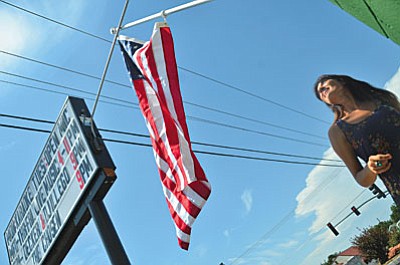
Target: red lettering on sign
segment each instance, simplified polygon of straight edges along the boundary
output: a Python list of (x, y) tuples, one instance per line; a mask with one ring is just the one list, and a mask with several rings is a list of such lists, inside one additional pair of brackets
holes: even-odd
[(45, 221), (42, 214), (40, 212), (40, 218), (42, 230), (44, 230), (46, 226)]
[(64, 145), (65, 149), (66, 149), (67, 153), (69, 153), (71, 149), (70, 146), (70, 145), (67, 139), (65, 137), (63, 141)]
[(60, 162), (63, 166), (64, 164), (64, 160), (59, 150), (58, 152), (58, 156), (59, 164)]
[(84, 181), (80, 171), (78, 170), (76, 173), (76, 178), (79, 184), (80, 189), (83, 189), (84, 185)]
[(77, 163), (75, 155), (71, 152), (70, 155), (70, 159), (73, 166), (73, 168), (75, 171), (78, 166), (78, 163)]

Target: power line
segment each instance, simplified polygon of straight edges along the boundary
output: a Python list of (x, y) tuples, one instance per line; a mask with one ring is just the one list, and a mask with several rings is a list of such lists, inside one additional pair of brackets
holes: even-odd
[(93, 34), (71, 26), (61, 22), (55, 20), (45, 16), (29, 10), (3, 0), (0, 0), (0, 2), (2, 2), (13, 7), (28, 13), (32, 15), (36, 16), (51, 22), (76, 31), (91, 37), (110, 43), (111, 43), (111, 41)]
[(279, 107), (290, 111), (301, 115), (318, 121), (326, 124), (330, 124), (330, 123), (326, 121), (308, 114), (295, 109), (282, 104), (277, 102), (258, 95), (233, 85), (218, 80), (199, 73), (188, 69), (183, 67), (179, 67), (182, 69), (186, 71), (195, 75), (197, 75), (203, 78), (213, 82), (227, 87), (247, 95), (269, 103)]
[[(27, 57), (13, 53), (2, 50), (0, 50), (0, 52), (10, 56), (17, 57), (17, 58), (25, 60), (39, 64), (54, 68), (68, 72), (86, 77), (88, 77), (97, 80), (101, 80), (101, 78), (90, 74), (64, 67), (37, 60), (32, 58)], [(105, 82), (111, 83), (120, 86), (124, 87), (131, 88), (131, 86), (114, 81), (109, 80), (105, 80)]]
[[(318, 118), (312, 116), (279, 103), (260, 96), (231, 85), (227, 83), (223, 82), (217, 80), (187, 69), (180, 67), (183, 70), (193, 74), (204, 78), (210, 81), (218, 83), (227, 87), (229, 87), (237, 91), (259, 99), (266, 102), (270, 103), (282, 108), (295, 112), (299, 114), (328, 124), (327, 122)], [(110, 43), (111, 41), (81, 30), (56, 21), (28, 10), (9, 3), (5, 1), (0, 0), (2, 2), (19, 9), (37, 16), (50, 21), (77, 31), (92, 37), (94, 37)], [(194, 151), (200, 153), (212, 155), (222, 156), (226, 156), (239, 158), (252, 159), (256, 159), (255, 157), (239, 156), (211, 152), (201, 151)], [(8, 125), (0, 124), (0, 126), (18, 129), (31, 130), (31, 131), (44, 132), (48, 133), (50, 131), (31, 128), (26, 128), (19, 126)], [(152, 145), (133, 142), (123, 141), (111, 139), (104, 139), (105, 141), (109, 141), (122, 143), (129, 144), (141, 145), (142, 146), (150, 147)], [(285, 163), (292, 162), (294, 161), (276, 160), (265, 160), (268, 161), (281, 162)], [(277, 229), (281, 226), (279, 222), (273, 229)], [(300, 133), (304, 134), (303, 132), (295, 130), (291, 130), (291, 131)], [(289, 129), (282, 126), (279, 126), (282, 129), (287, 130)], [(306, 134), (312, 136), (321, 137), (310, 134)], [(240, 115), (236, 115), (236, 117), (240, 118)], [(302, 162), (297, 162), (300, 164), (305, 164)], [(263, 124), (269, 125), (267, 122)], [(259, 158), (260, 160), (264, 160), (263, 158)], [(321, 165), (319, 164), (312, 164), (314, 165)], [(221, 113), (225, 113), (222, 110)], [(213, 146), (217, 148), (217, 145)], [(306, 163), (311, 164), (313, 163)]]
[(49, 130), (33, 128), (29, 127), (13, 125), (0, 123), (0, 127), (4, 127), (12, 129), (26, 130), (35, 132), (46, 133), (51, 133), (51, 131)]
[[(258, 95), (250, 92), (238, 87), (205, 75), (192, 70), (186, 69), (188, 68), (178, 66), (178, 68), (183, 70), (194, 75), (196, 75), (205, 79), (221, 85), (232, 89), (236, 91), (269, 103), (279, 107), (290, 111), (311, 119), (327, 124), (329, 124), (329, 122), (300, 111), (277, 102)], [(76, 31), (95, 38), (111, 43), (112, 42), (96, 35), (87, 32), (68, 25), (49, 18), (18, 6), (14, 5), (3, 0), (0, 0), (2, 2), (9, 5), (26, 12), (62, 26), (72, 29)]]
[[(254, 243), (249, 247), (241, 254), (230, 263), (229, 265), (233, 265), (239, 262), (241, 258), (247, 255), (252, 251), (257, 248), (261, 245), (276, 231), (291, 219), (291, 218), (295, 212), (296, 208), (295, 206), (294, 208), (287, 213), (283, 218), (281, 218), (279, 222), (269, 230)], [(313, 197), (318, 193), (322, 191), (322, 186), (326, 187), (334, 180), (333, 175), (336, 174), (336, 170), (331, 172), (330, 176), (328, 177), (323, 181), (313, 190), (303, 199), (303, 201), (311, 199), (311, 197)], [(305, 241), (305, 243), (303, 245), (307, 243)]]
[(269, 230), (258, 240), (250, 246), (240, 255), (233, 260), (229, 265), (233, 265), (239, 263), (241, 260), (241, 258), (249, 254), (253, 249), (257, 248), (271, 235), (286, 223), (288, 222), (288, 221), (292, 216), (294, 214), (295, 208), (289, 212), (273, 227)]
[[(324, 144), (313, 142), (302, 140), (284, 136), (278, 135), (273, 134), (255, 130), (245, 128), (241, 127), (218, 122), (209, 120), (210, 119), (205, 119), (191, 116), (191, 119), (198, 121), (225, 127), (239, 130), (253, 133), (261, 135), (268, 136), (285, 140), (311, 145), (323, 147), (328, 147), (330, 146)], [(188, 118), (190, 117), (189, 115)]]
[[(301, 245), (297, 247), (294, 251), (290, 252), (286, 255), (285, 256), (279, 264), (284, 264), (285, 260), (286, 261), (291, 259), (288, 258), (294, 255), (301, 250), (311, 242), (311, 240), (319, 236), (318, 233), (326, 227), (324, 226), (314, 233), (316, 235), (314, 236), (309, 235), (306, 239), (305, 239)], [(361, 192), (345, 206), (342, 209), (339, 213), (339, 214), (334, 217), (335, 218), (341, 213), (345, 210), (350, 208), (350, 205), (363, 194), (366, 190), (366, 189)], [(356, 207), (359, 209), (360, 208), (374, 199), (378, 196), (374, 196), (363, 202), (360, 206)], [(335, 226), (335, 227), (345, 220), (353, 214), (353, 212), (351, 212), (338, 223)]]
[[(193, 150), (194, 154), (195, 153), (210, 155), (215, 156), (235, 158), (251, 160), (270, 162), (301, 165), (323, 166), (326, 167), (343, 167), (343, 165), (323, 164), (319, 163), (315, 163), (295, 161), (275, 159), (257, 157), (231, 154), (205, 151), (197, 150)], [(24, 130), (43, 133), (50, 133), (50, 130), (39, 129), (30, 127), (12, 125), (8, 124), (0, 123), (0, 127), (4, 127), (6, 128)], [(147, 147), (152, 147), (151, 144), (148, 144), (130, 141), (103, 138), (104, 141), (106, 141), (124, 144), (135, 145)]]
[[(255, 149), (246, 148), (231, 146), (217, 144), (207, 143), (192, 141), (192, 144), (223, 149), (233, 150), (240, 151), (265, 154), (269, 155), (289, 157), (305, 159), (322, 161), (337, 162), (342, 162), (341, 160), (331, 159), (327, 159), (301, 155), (291, 154), (276, 152), (267, 151)], [(28, 117), (0, 113), (0, 117), (15, 119), (47, 124), (54, 125), (53, 121)], [(149, 138), (149, 136), (144, 134), (135, 133), (117, 130), (99, 128), (99, 131), (110, 133), (139, 137), (144, 138)]]
[[(90, 92), (80, 89), (55, 83), (42, 80), (25, 76), (20, 75), (13, 73), (2, 71), (0, 69), (0, 73), (3, 74), (15, 77), (44, 84), (62, 88), (65, 89), (81, 93), (93, 96), (96, 96), (96, 93)], [(119, 99), (107, 96), (103, 96), (101, 97), (105, 98), (119, 102), (125, 103), (127, 104), (131, 104), (136, 105), (130, 101)]]
[[(279, 125), (274, 124), (244, 116), (224, 111), (209, 107), (194, 103), (186, 101), (184, 101), (185, 104), (210, 111), (241, 119), (244, 120), (272, 127), (288, 131), (321, 139), (325, 139), (326, 138), (321, 136), (298, 130), (297, 130)], [(0, 52), (5, 54), (36, 63), (61, 70), (76, 74), (98, 80), (101, 80), (101, 78), (85, 73), (56, 65), (41, 61), (12, 53), (6, 51), (0, 50)], [(104, 81), (110, 83), (120, 86), (130, 88), (132, 87), (115, 81), (108, 80)]]
[(318, 138), (323, 139), (325, 140), (326, 138), (319, 135), (317, 135), (302, 131), (293, 129), (286, 127), (266, 122), (262, 121), (236, 114), (234, 114), (220, 110), (215, 109), (210, 107), (202, 106), (198, 104), (194, 103), (186, 103), (189, 105), (195, 106), (201, 108), (216, 112), (230, 116), (249, 121), (269, 126), (277, 128), (288, 131)]
[[(68, 96), (72, 95), (64, 92), (62, 92), (43, 88), (35, 86), (18, 83), (10, 81), (2, 80), (0, 78), (0, 82), (2, 83), (9, 84), (16, 86), (18, 86), (33, 89), (45, 92), (57, 94), (62, 95)], [(134, 109), (139, 109), (139, 107), (132, 106), (133, 103), (129, 103), (129, 105), (125, 105), (120, 103), (116, 104), (118, 103), (109, 102), (104, 100), (99, 100), (102, 102), (107, 104), (116, 105), (123, 107)], [(93, 101), (95, 99), (87, 97), (82, 97), (82, 98)]]
[[(296, 164), (337, 167), (339, 166), (333, 165), (328, 165), (311, 163), (307, 163), (295, 161), (278, 160), (274, 159), (245, 156), (220, 153), (194, 150), (195, 153), (227, 157), (246, 159), (262, 161), (275, 162), (292, 164)], [(257, 241), (252, 245), (244, 252), (233, 261), (230, 265), (233, 265), (243, 257), (263, 243), (267, 238), (287, 222), (291, 217), (296, 209), (293, 209), (282, 218), (273, 228), (269, 230)], [(44, 133), (51, 133), (51, 131), (49, 130), (38, 129), (29, 127), (18, 126), (5, 124), (0, 123), (0, 126), (15, 129), (25, 130)], [(112, 139), (103, 138), (104, 141), (145, 147), (152, 147), (152, 145), (150, 144)], [(53, 124), (53, 122), (46, 120), (23, 117), (14, 116), (14, 115), (1, 114), (0, 116), (12, 118), (21, 118), (25, 120), (40, 122), (51, 124)], [(116, 131), (110, 130), (102, 130), (105, 131), (114, 132)], [(136, 136), (142, 136), (144, 135), (138, 134)], [(309, 194), (306, 199), (312, 195)], [(315, 189), (314, 192), (319, 189)]]
[[(330, 146), (320, 143), (312, 142), (284, 136), (268, 133), (262, 131), (254, 130), (232, 125), (210, 120), (188, 115), (187, 116), (188, 119), (206, 123), (228, 128), (247, 132), (270, 137), (306, 144), (315, 146), (326, 147)], [(74, 91), (95, 96), (95, 93), (89, 92), (79, 89), (67, 86), (45, 81), (40, 80), (15, 74), (7, 72), (0, 71), (0, 73), (32, 81), (42, 83), (48, 85), (59, 87), (65, 89)], [(124, 107), (128, 107), (129, 105), (133, 105), (137, 106), (139, 104), (128, 101), (117, 99), (112, 97), (106, 96), (101, 97), (109, 99), (116, 101), (121, 102), (128, 104), (128, 106), (124, 105)], [(3, 81), (12, 84), (16, 84), (15, 82)], [(109, 104), (121, 105), (117, 103), (111, 103)], [(27, 86), (25, 87), (34, 88), (33, 86)], [(18, 84), (16, 85), (22, 86), (26, 85)]]

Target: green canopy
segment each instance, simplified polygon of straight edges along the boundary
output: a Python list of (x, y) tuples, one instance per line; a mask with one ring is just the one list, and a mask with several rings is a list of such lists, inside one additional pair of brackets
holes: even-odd
[(369, 26), (384, 36), (390, 39), (396, 43), (400, 44), (400, 0), (329, 0), (356, 18)]

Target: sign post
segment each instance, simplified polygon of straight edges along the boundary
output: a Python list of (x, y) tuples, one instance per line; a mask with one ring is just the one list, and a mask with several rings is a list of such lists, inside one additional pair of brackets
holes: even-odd
[[(107, 238), (111, 238), (119, 254), (125, 258), (113, 264), (130, 264), (102, 201), (116, 179), (115, 166), (105, 146), (100, 150), (93, 148), (94, 138), (101, 138), (83, 99), (68, 97), (59, 115), (52, 131), (37, 162), (8, 225), (4, 234), (10, 265), (60, 264), (92, 216), (101, 235), (108, 229), (110, 234)], [(107, 239), (102, 239), (107, 248)], [(96, 206), (100, 207), (97, 211), (92, 208)], [(97, 224), (103, 220), (105, 224)]]
[(90, 202), (88, 207), (92, 217), (101, 236), (102, 240), (112, 264), (115, 265), (126, 265), (130, 264), (129, 260), (123, 248), (119, 238), (109, 216), (107, 212), (104, 204), (102, 200), (98, 201), (94, 200)]

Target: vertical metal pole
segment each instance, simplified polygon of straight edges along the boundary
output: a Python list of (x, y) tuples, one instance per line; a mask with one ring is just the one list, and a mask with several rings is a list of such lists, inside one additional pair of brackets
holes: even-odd
[(109, 53), (103, 72), (99, 86), (97, 94), (95, 99), (91, 117), (90, 118), (91, 128), (93, 136), (93, 146), (96, 152), (101, 150), (103, 149), (103, 145), (101, 140), (95, 132), (93, 118), (95, 114), (98, 102), (100, 97), (107, 72), (112, 56), (119, 32), (121, 28), (124, 17), (130, 0), (126, 0), (125, 3), (121, 16), (119, 21), (117, 30), (112, 42)]
[(97, 95), (94, 104), (92, 112), (92, 117), (94, 116), (102, 89), (106, 76), (107, 72), (111, 59), (114, 49), (118, 36), (119, 32), (121, 28), (124, 17), (130, 0), (126, 0), (121, 16), (119, 21), (117, 30), (112, 42), (109, 53), (103, 72), (101, 80), (99, 86)]
[(113, 265), (129, 265), (131, 264), (127, 255), (119, 238), (115, 229), (108, 213), (102, 200), (98, 201), (94, 200), (89, 203), (88, 208), (91, 215), (95, 223), (103, 242), (110, 260)]

